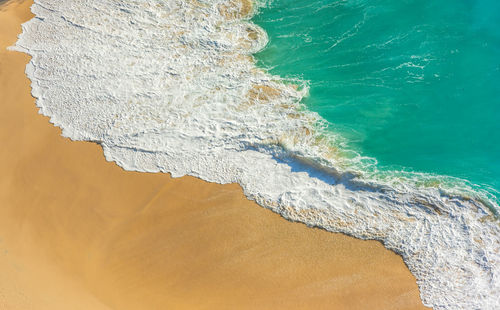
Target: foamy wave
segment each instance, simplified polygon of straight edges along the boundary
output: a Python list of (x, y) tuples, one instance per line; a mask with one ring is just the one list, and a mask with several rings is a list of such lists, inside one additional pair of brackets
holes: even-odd
[(26, 70), (41, 112), (50, 117), (52, 122), (63, 129), (63, 135), (75, 140), (95, 141), (101, 144), (107, 158), (130, 170), (172, 173), (175, 177), (191, 175), (217, 183), (239, 182), (249, 198), (289, 219), (362, 238), (381, 240), (389, 249), (401, 254), (418, 281), (424, 303), (438, 309), (500, 309), (500, 226), (484, 203), (432, 186), (419, 186), (414, 182), (363, 178), (363, 174), (349, 172), (349, 162), (335, 147), (335, 137), (322, 130), (324, 122), (317, 114), (308, 111), (299, 102), (307, 93), (307, 85), (297, 86), (256, 67), (251, 53), (263, 48), (267, 41), (265, 32), (249, 21), (254, 9), (249, 1), (213, 0), (134, 0), (126, 1), (100, 0), (36, 0), (32, 9), (37, 17), (22, 26), (24, 30), (15, 48), (33, 56)]

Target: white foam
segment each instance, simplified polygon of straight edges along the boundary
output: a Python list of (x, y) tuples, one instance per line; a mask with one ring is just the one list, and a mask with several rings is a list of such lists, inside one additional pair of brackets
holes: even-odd
[(424, 303), (437, 309), (500, 309), (500, 226), (483, 203), (431, 187), (418, 187), (413, 182), (368, 180), (346, 171), (347, 162), (325, 143), (320, 116), (304, 110), (299, 101), (307, 94), (307, 87), (299, 89), (257, 68), (249, 55), (265, 46), (267, 39), (264, 31), (249, 21), (223, 16), (225, 0), (132, 0), (128, 1), (102, 0), (36, 0), (32, 10), (37, 17), (23, 25), (23, 32), (15, 48), (33, 56), (26, 70), (41, 112), (63, 130), (63, 135), (75, 140), (96, 141), (102, 145), (106, 158), (129, 170), (170, 172), (174, 176), (192, 175), (208, 181), (222, 183), (238, 182), (249, 198), (289, 219), (362, 238), (381, 240), (387, 248), (402, 255), (418, 282)]

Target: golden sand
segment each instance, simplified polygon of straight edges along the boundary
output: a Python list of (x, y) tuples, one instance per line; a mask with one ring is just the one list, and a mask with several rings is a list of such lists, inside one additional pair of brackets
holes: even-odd
[(38, 114), (24, 70), (29, 57), (20, 53), (6, 51), (5, 47), (14, 43), (21, 24), (32, 16), (29, 12), (30, 1), (3, 4), (0, 13), (0, 171), (0, 309), (308, 309), (423, 309), (415, 281), (400, 257), (387, 250), (379, 242), (359, 240), (289, 222), (245, 199), (240, 186), (210, 184), (191, 177), (172, 180), (168, 175), (127, 172), (104, 160), (101, 148), (94, 144), (70, 141), (60, 136), (60, 130), (48, 123), (48, 119)]

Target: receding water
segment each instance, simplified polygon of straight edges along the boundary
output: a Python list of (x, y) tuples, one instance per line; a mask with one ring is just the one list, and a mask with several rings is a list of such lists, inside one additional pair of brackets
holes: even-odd
[(345, 137), (348, 147), (377, 160), (381, 167), (399, 170), (403, 168), (416, 171), (448, 175), (463, 178), (487, 188), (500, 189), (500, 1), (492, 0), (357, 0), (345, 1), (323, 0), (273, 0), (261, 10), (253, 20), (267, 31), (270, 41), (266, 49), (257, 55), (261, 66), (268, 67), (273, 74), (304, 79), (310, 81), (310, 95), (304, 103), (330, 122), (330, 128)]

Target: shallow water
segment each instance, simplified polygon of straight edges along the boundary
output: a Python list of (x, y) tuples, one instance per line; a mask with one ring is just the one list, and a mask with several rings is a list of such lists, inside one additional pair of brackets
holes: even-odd
[(346, 1), (316, 0), (275, 0), (260, 10), (253, 20), (267, 31), (270, 41), (267, 47), (257, 55), (260, 65), (283, 77), (297, 77), (309, 81), (310, 94), (303, 102), (330, 122), (330, 130), (342, 134), (346, 147), (377, 160), (380, 168), (387, 170), (408, 170), (448, 175), (466, 179), (494, 192), (500, 188), (500, 2), (492, 0), (458, 1), (409, 0), (405, 1), (374, 0)]

